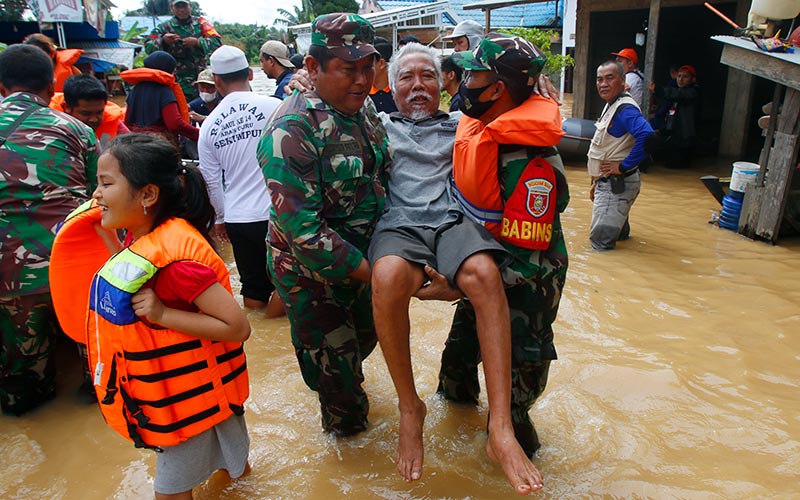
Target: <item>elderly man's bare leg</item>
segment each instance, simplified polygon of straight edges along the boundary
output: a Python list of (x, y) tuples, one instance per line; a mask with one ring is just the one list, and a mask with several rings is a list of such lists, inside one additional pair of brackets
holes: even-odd
[(541, 476), (525, 454), (514, 435), (511, 417), (511, 342), (509, 309), (499, 271), (491, 255), (483, 252), (470, 256), (462, 265), (455, 279), (460, 289), (470, 300), (475, 310), (477, 329), (486, 382), (490, 417), (487, 450), (490, 457), (501, 465), (508, 480), (519, 494), (526, 494), (541, 488)]
[(410, 326), (408, 311), (411, 296), (421, 287), (424, 277), (423, 269), (418, 265), (397, 256), (386, 256), (377, 260), (372, 269), (372, 290), (373, 312), (376, 330), (383, 354), (398, 395), (400, 416), (399, 442), (397, 452), (397, 470), (406, 481), (418, 480), (422, 476), (424, 454), (423, 443), (423, 427), (427, 409), (415, 389), (409, 344)]

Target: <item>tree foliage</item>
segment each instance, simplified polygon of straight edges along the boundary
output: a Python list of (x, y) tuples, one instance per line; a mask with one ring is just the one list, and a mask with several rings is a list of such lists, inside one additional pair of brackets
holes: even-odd
[(310, 0), (314, 17), (335, 12), (344, 12), (357, 13), (359, 8), (358, 3), (354, 0)]
[(547, 61), (542, 71), (545, 75), (552, 75), (560, 72), (564, 67), (574, 66), (574, 59), (570, 56), (564, 56), (560, 54), (555, 54), (551, 52), (552, 39), (560, 36), (558, 32), (551, 30), (543, 30), (536, 28), (508, 28), (499, 31), (524, 38), (540, 48), (547, 56)]
[(268, 40), (273, 40), (286, 41), (286, 31), (273, 27), (260, 26), (256, 25), (246, 25), (237, 23), (231, 24), (221, 24), (215, 23), (215, 27), (222, 37), (223, 43), (227, 45), (232, 45), (241, 49), (246, 55), (249, 61), (253, 64), (258, 64), (259, 60), (259, 53), (261, 45)]
[(19, 21), (23, 20), (23, 13), (28, 7), (27, 0), (0, 0), (0, 21)]
[(288, 26), (290, 26), (312, 22), (313, 18), (311, 0), (302, 0), (300, 7), (296, 6), (293, 7), (294, 12), (290, 12), (282, 8), (278, 8), (277, 11), (282, 17), (276, 18), (273, 24)]

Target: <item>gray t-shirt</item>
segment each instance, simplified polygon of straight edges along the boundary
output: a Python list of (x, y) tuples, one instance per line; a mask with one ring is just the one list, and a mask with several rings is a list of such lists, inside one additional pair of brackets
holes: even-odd
[(436, 228), (443, 224), (457, 220), (460, 212), (458, 204), (451, 195), (450, 178), (452, 174), (452, 162), (454, 139), (461, 113), (455, 112), (449, 114), (440, 111), (434, 116), (416, 121), (404, 117), (398, 113), (380, 114), (388, 135), (393, 152), (393, 162), (388, 178), (388, 190), (385, 211), (378, 223), (377, 229), (410, 226)]

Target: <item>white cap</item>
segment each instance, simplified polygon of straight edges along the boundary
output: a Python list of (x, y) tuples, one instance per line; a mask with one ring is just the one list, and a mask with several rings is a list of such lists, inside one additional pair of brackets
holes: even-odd
[(464, 36), (468, 37), (469, 43), (469, 49), (472, 50), (477, 46), (484, 37), (484, 31), (482, 26), (474, 20), (468, 19), (457, 24), (453, 31), (450, 35), (441, 38), (446, 40), (458, 38)]
[(227, 45), (223, 45), (213, 52), (210, 58), (210, 65), (212, 73), (219, 75), (234, 73), (241, 70), (249, 68), (249, 63), (243, 51), (236, 47)]

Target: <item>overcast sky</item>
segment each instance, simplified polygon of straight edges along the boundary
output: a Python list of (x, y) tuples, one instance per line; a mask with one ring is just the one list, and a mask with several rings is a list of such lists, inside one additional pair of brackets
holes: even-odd
[[(277, 17), (281, 17), (277, 12), (277, 6), (294, 13), (294, 6), (300, 6), (300, 0), (200, 0), (198, 2), (209, 19), (216, 22), (229, 23), (256, 24), (264, 26), (272, 26), (273, 20)], [(142, 0), (111, 0), (117, 7), (111, 10), (115, 18), (121, 17), (125, 11), (138, 9), (143, 5)]]

